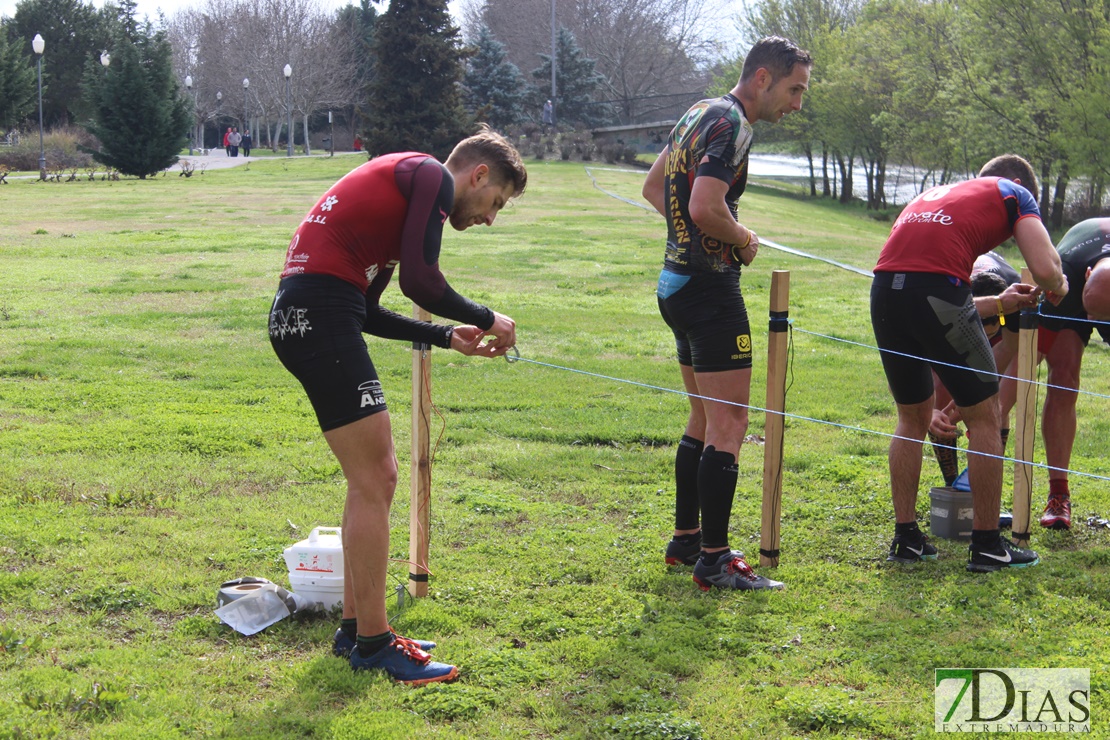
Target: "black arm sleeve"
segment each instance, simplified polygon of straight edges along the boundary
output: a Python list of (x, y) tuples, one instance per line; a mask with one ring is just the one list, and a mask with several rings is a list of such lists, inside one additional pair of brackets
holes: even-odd
[(392, 268), (378, 274), (367, 290), (366, 297), (367, 311), (362, 330), (365, 333), (384, 338), (418, 342), (450, 349), (452, 328), (421, 321), (401, 315), (387, 309), (380, 305), (380, 297), (392, 275)]
[(424, 322), (395, 313), (378, 304), (367, 306), (367, 316), (363, 326), (363, 332), (383, 338), (417, 342), (449, 349), (452, 334), (451, 327)]
[(454, 202), (454, 182), (445, 167), (431, 158), (422, 159), (412, 158), (413, 165), (406, 167), (399, 165), (397, 169), (398, 187), (407, 198), (409, 203), (402, 234), (399, 284), (403, 294), (426, 310), (440, 316), (487, 329), (493, 325), (494, 316), (491, 310), (460, 295), (448, 284), (438, 265), (443, 226), (449, 215)]

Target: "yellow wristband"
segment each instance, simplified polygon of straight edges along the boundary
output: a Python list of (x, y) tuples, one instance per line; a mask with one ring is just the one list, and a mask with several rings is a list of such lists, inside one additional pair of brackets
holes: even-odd
[(741, 251), (747, 248), (751, 244), (753, 232), (749, 228), (749, 231), (747, 239), (743, 246), (741, 247)]
[(1000, 326), (1005, 326), (1005, 314), (1001, 298), (996, 296), (996, 300), (998, 312), (998, 318)]

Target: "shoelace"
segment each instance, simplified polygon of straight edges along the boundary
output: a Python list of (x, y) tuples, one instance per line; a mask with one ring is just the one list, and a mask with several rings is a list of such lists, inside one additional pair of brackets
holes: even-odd
[(727, 572), (735, 573), (750, 581), (754, 581), (758, 578), (743, 558), (739, 557), (735, 557), (727, 563), (726, 568)]
[(393, 645), (396, 649), (401, 651), (409, 659), (421, 665), (427, 664), (431, 658), (430, 654), (424, 651), (413, 641), (394, 632), (394, 640)]
[(1051, 515), (1061, 516), (1066, 513), (1070, 502), (1062, 496), (1050, 496), (1046, 506), (1046, 512)]

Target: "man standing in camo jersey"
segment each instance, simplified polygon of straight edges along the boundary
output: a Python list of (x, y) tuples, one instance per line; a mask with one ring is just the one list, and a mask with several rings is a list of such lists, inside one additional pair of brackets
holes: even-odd
[(675, 337), (679, 366), (692, 409), (678, 448), (675, 465), (676, 493), (674, 537), (667, 546), (665, 560), (670, 565), (694, 565), (693, 579), (703, 591), (715, 587), (745, 590), (779, 588), (784, 584), (755, 574), (737, 551), (729, 549), (728, 528), (738, 475), (737, 457), (747, 429), (752, 360), (750, 327), (739, 285), (740, 266), (752, 263), (760, 243), (754, 232), (737, 221), (738, 200), (745, 190), (753, 121), (775, 123), (802, 106), (802, 96), (808, 87), (813, 58), (791, 41), (777, 36), (760, 39), (747, 55), (738, 84), (724, 97), (697, 102), (679, 121), (647, 177), (642, 194), (667, 220), (668, 232), (664, 264), (657, 287), (658, 308)]

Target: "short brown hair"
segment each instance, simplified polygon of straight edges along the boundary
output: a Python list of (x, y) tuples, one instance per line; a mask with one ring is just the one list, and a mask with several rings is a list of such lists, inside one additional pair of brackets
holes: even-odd
[(994, 176), (1017, 181), (1036, 197), (1038, 191), (1037, 180), (1031, 164), (1019, 155), (1013, 154), (1005, 154), (996, 157), (987, 162), (981, 169), (977, 176), (981, 177)]
[(761, 39), (755, 43), (745, 58), (740, 79), (741, 82), (750, 79), (759, 68), (766, 68), (771, 74), (773, 82), (790, 75), (797, 64), (812, 66), (814, 61), (810, 53), (799, 48), (795, 42), (779, 36), (770, 36)]
[(481, 124), (479, 132), (463, 140), (457, 144), (447, 159), (447, 163), (465, 167), (484, 163), (489, 166), (497, 182), (513, 184), (513, 197), (519, 197), (523, 192), (527, 183), (527, 173), (520, 155), (516, 149), (505, 137), (489, 128), (487, 124)]

